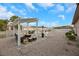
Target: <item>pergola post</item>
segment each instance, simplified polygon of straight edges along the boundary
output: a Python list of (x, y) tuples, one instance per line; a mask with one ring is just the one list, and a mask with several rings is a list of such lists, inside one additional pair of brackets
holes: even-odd
[(36, 23), (36, 30), (37, 40), (38, 38), (38, 20)]
[(18, 40), (17, 44), (18, 42), (18, 47), (20, 47), (20, 36), (21, 38), (20, 33), (20, 22), (18, 20)]
[(27, 21), (27, 35), (29, 30), (29, 28), (28, 30), (29, 24)]

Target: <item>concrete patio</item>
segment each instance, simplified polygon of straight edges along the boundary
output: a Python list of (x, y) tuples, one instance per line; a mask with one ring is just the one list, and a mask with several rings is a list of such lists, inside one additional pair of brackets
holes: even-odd
[[(0, 55), (3, 56), (79, 56), (79, 48), (74, 44), (77, 42), (72, 42), (67, 40), (65, 36), (65, 32), (69, 30), (65, 29), (59, 29), (61, 30), (57, 29), (56, 29), (52, 30), (52, 31), (48, 33), (48, 37), (46, 38), (40, 38), (37, 40), (33, 42), (29, 43), (25, 45), (21, 45), (20, 49), (19, 47), (18, 49), (17, 46), (15, 45), (17, 45), (15, 41), (15, 39), (10, 39), (8, 38), (4, 39), (0, 39)], [(73, 44), (70, 45), (66, 43), (70, 42)]]

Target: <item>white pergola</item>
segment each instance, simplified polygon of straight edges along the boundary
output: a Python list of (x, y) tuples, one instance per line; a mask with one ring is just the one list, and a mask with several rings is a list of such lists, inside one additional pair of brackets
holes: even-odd
[[(17, 41), (18, 45), (18, 48), (21, 44), (20, 39), (21, 35), (20, 34), (21, 30), (20, 27), (20, 23), (25, 23), (26, 21), (27, 25), (28, 28), (29, 24), (29, 23), (36, 22), (36, 25), (37, 29), (36, 29), (38, 35), (38, 21), (37, 18), (18, 18), (13, 22), (13, 26), (18, 25), (18, 34), (17, 32), (18, 36), (18, 43)], [(37, 34), (37, 39), (38, 37), (38, 36)]]

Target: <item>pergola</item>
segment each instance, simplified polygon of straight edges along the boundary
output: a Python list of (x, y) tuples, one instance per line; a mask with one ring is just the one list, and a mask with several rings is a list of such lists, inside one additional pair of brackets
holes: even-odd
[[(38, 28), (38, 22), (37, 18), (18, 18), (13, 22), (13, 26), (18, 25), (18, 32), (17, 33), (18, 37), (18, 41), (17, 44), (18, 42), (18, 47), (19, 47), (21, 43), (20, 44), (20, 39), (21, 35), (20, 34), (21, 30), (20, 27), (20, 23), (25, 23), (26, 21), (27, 25), (28, 28), (29, 24), (29, 23), (36, 22), (36, 28)], [(38, 29), (36, 29), (36, 30), (38, 34)], [(38, 36), (37, 37), (38, 39)]]

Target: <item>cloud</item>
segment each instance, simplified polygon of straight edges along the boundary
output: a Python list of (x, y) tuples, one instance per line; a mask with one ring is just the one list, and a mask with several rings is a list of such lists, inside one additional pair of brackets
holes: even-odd
[(8, 19), (15, 14), (12, 13), (12, 12), (6, 10), (8, 9), (4, 8), (6, 7), (0, 6), (0, 19)]
[(56, 5), (56, 10), (59, 11), (64, 11), (64, 6), (63, 6), (59, 4)]
[(57, 16), (63, 20), (65, 19), (65, 16), (63, 15), (59, 15)]
[(19, 10), (19, 12), (22, 16), (26, 16), (27, 14), (27, 12), (23, 10)]
[(38, 11), (37, 8), (34, 7), (32, 3), (25, 3), (25, 6), (29, 8), (30, 10), (34, 11)]
[(74, 11), (72, 10), (76, 8), (76, 4), (66, 4), (67, 9), (66, 12), (68, 13)]
[(39, 3), (38, 5), (44, 8), (44, 9), (48, 9), (46, 8), (51, 7), (55, 5), (56, 4), (50, 3)]
[(22, 14), (20, 15), (24, 16), (28, 13), (24, 10), (26, 9), (19, 9), (14, 6), (11, 6), (12, 10), (13, 10), (17, 13)]
[(40, 20), (39, 22), (39, 26), (43, 26), (50, 27), (55, 27), (60, 25), (59, 22), (60, 21), (55, 21), (51, 22), (43, 21)]
[(3, 12), (7, 10), (1, 6), (0, 7), (0, 12)]
[(52, 27), (55, 27), (60, 26), (59, 22), (57, 21), (53, 22), (52, 23)]
[(24, 4), (32, 9), (36, 9), (35, 8), (32, 4), (33, 3), (26, 3)]
[(12, 9), (18, 11), (18, 10), (15, 6), (11, 6)]
[(49, 13), (57, 14), (65, 11), (65, 9), (63, 5), (59, 4), (54, 4), (54, 9), (53, 7), (50, 11), (49, 9)]

